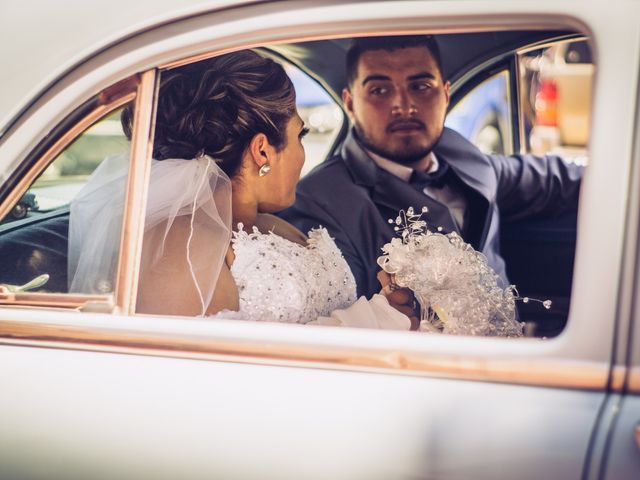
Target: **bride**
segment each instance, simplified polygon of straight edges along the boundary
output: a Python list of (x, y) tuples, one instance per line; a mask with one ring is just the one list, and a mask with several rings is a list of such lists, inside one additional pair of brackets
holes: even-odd
[[(296, 110), (294, 88), (281, 65), (252, 51), (239, 51), (164, 72), (160, 84), (137, 300), (138, 313), (202, 316), (297, 323), (335, 325), (408, 330), (417, 323), (410, 304), (412, 295), (385, 287), (382, 295), (356, 300), (355, 280), (340, 252), (325, 229), (310, 231), (308, 236), (272, 214), (293, 204), (295, 189), (305, 157), (302, 139), (308, 131)], [(123, 190), (128, 158), (117, 157), (103, 162), (71, 205), (69, 261), (71, 291), (90, 292), (115, 269), (118, 236), (109, 241), (107, 227), (122, 219), (118, 208), (105, 208), (105, 199), (119, 198), (115, 190)], [(125, 133), (131, 133), (133, 113), (129, 106), (121, 115)], [(102, 267), (96, 269), (95, 258), (99, 256)], [(382, 276), (385, 286), (390, 278)]]

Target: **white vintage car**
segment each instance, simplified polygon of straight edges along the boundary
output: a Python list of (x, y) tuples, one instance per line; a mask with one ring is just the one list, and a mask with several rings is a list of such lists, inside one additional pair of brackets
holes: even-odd
[[(2, 82), (0, 93), (0, 324), (0, 479), (154, 478), (295, 479), (640, 479), (640, 313), (639, 309), (640, 133), (639, 126), (640, 2), (631, 0), (289, 1), (227, 1), (175, 0), (95, 2), (8, 0), (0, 15)], [(590, 109), (588, 158), (577, 217), (505, 225), (503, 250), (512, 280), (528, 295), (554, 299), (552, 310), (521, 309), (530, 338), (501, 339), (147, 315), (135, 312), (148, 162), (157, 79), (165, 70), (236, 49), (254, 48), (280, 59), (308, 80), (299, 89), (320, 87), (334, 118), (310, 137), (315, 162), (329, 156), (346, 133), (346, 119), (336, 100), (344, 83), (343, 60), (349, 37), (431, 32), (441, 44), (454, 107), (496, 74), (507, 81), (501, 147), (506, 153), (529, 150), (524, 62), (561, 43), (588, 41), (595, 67)], [(118, 271), (100, 294), (84, 295), (67, 293), (68, 203), (104, 157), (118, 152), (131, 152)], [(123, 106), (134, 103), (136, 110), (133, 139), (127, 142), (117, 120)], [(11, 215), (18, 204), (28, 209), (23, 219)]]

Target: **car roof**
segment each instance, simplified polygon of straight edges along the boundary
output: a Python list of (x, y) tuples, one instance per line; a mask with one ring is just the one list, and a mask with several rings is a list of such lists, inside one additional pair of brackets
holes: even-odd
[(0, 61), (3, 67), (2, 89), (0, 89), (0, 132), (4, 131), (5, 127), (20, 110), (56, 79), (77, 64), (114, 43), (151, 27), (204, 12), (241, 4), (256, 3), (255, 0), (152, 0), (110, 0), (106, 2), (79, 2), (75, 0), (57, 0), (53, 2), (43, 2), (39, 0), (8, 0), (3, 3), (0, 18)]

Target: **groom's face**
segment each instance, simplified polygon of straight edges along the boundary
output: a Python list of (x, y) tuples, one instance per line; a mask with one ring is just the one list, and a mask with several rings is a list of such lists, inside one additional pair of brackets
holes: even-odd
[(411, 164), (426, 156), (432, 149), (442, 134), (446, 112), (449, 101), (449, 82), (445, 82), (438, 67), (427, 47), (416, 46), (391, 50), (374, 50), (364, 52), (359, 59), (356, 76), (349, 88), (343, 91), (343, 102), (361, 142), (371, 151), (384, 157), (402, 164)]

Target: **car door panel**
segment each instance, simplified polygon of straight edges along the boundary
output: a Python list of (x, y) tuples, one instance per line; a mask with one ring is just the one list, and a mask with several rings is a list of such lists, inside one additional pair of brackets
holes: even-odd
[(0, 373), (5, 394), (0, 397), (0, 478), (48, 478), (52, 470), (57, 478), (328, 478), (531, 479), (544, 477), (547, 471), (555, 478), (579, 478), (602, 393), (364, 372), (278, 366), (79, 351), (0, 346)]

